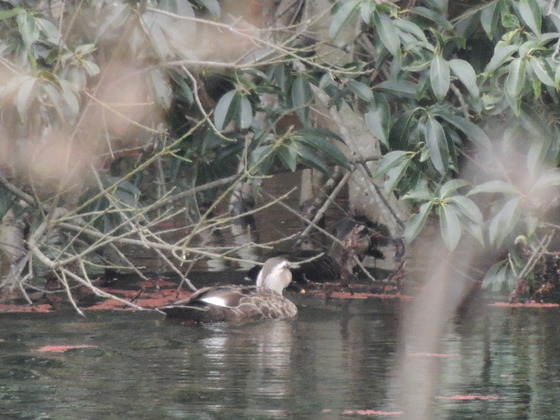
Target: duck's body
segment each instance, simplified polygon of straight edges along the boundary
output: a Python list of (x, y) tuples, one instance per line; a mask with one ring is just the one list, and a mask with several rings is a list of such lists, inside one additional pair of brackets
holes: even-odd
[(283, 258), (277, 257), (268, 260), (259, 274), (256, 286), (222, 286), (203, 288), (194, 293), (189, 299), (177, 302), (172, 305), (160, 308), (168, 317), (173, 319), (194, 322), (233, 322), (252, 321), (264, 319), (282, 319), (297, 316), (297, 306), (281, 295), (284, 288), (288, 286), (292, 279), (287, 260)]
[(169, 318), (185, 320), (191, 320), (195, 322), (231, 322), (254, 321), (264, 319), (281, 319), (293, 317), (297, 314), (297, 306), (281, 295), (272, 290), (260, 289), (254, 286), (222, 286), (200, 289), (187, 300), (167, 307), (161, 308)]

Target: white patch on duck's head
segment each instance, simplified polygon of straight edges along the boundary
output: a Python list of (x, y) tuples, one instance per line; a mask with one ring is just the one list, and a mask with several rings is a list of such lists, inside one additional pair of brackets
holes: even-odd
[(279, 257), (271, 258), (266, 261), (257, 278), (256, 284), (258, 288), (260, 287), (275, 291), (280, 294), (282, 294), (283, 290), (288, 286), (292, 279), (292, 274), (289, 268), (289, 263), (285, 258)]

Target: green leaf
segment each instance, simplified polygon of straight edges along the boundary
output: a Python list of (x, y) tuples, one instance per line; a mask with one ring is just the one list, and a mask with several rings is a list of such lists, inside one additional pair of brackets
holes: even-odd
[(536, 173), (542, 170), (543, 164), (547, 161), (545, 154), (549, 149), (550, 144), (546, 141), (542, 141), (540, 138), (530, 143), (528, 152), (527, 153), (526, 164), (527, 162), (528, 174), (532, 177), (534, 177)]
[(383, 13), (376, 11), (373, 16), (373, 20), (375, 27), (375, 29), (381, 41), (385, 47), (390, 53), (394, 57), (400, 57), (400, 39), (396, 30), (395, 26), (393, 22), (388, 16)]
[(373, 94), (371, 89), (365, 84), (352, 79), (347, 82), (348, 88), (361, 99), (366, 102), (369, 102), (373, 100)]
[(190, 17), (194, 17), (194, 10), (192, 5), (188, 2), (177, 0), (161, 0), (157, 3), (159, 3), (159, 8), (176, 14), (180, 16)]
[(423, 7), (415, 7), (411, 9), (411, 12), (432, 21), (440, 26), (446, 30), (452, 32), (455, 30), (453, 26), (450, 22), (445, 19), (444, 15), (441, 14), (433, 10)]
[(337, 8), (332, 18), (331, 23), (329, 30), (329, 35), (332, 40), (334, 40), (347, 22), (353, 17), (355, 13), (360, 2), (360, 0), (346, 0), (341, 6)]
[(405, 228), (405, 242), (409, 244), (416, 238), (421, 231), (425, 224), (433, 206), (433, 202), (429, 201), (421, 205), (418, 212), (410, 217)]
[(30, 105), (35, 98), (34, 91), (35, 93), (36, 79), (30, 76), (25, 76), (23, 81), (20, 86), (17, 92), (16, 101), (16, 107), (20, 116), (20, 117), (23, 122), (27, 121), (27, 114)]
[(531, 77), (531, 86), (533, 90), (533, 94), (536, 99), (540, 98), (542, 93), (542, 83), (538, 80), (535, 78)]
[(245, 129), (250, 127), (253, 119), (253, 115), (252, 106), (250, 102), (246, 96), (240, 96), (240, 107), (236, 116), (236, 122), (239, 128)]
[[(97, 26), (96, 30), (97, 36), (96, 41), (104, 37), (113, 32), (112, 30), (124, 25), (128, 17), (132, 12), (132, 8), (127, 3), (114, 3), (111, 9), (111, 13), (108, 13)], [(152, 13), (147, 23), (152, 23), (155, 19)], [(144, 20), (150, 13), (146, 12), (142, 16)]]
[(505, 86), (506, 98), (512, 109), (515, 111), (516, 115), (520, 115), (520, 108), (521, 102), (520, 98), (523, 87), (524, 87), (526, 70), (526, 62), (520, 58), (516, 58), (510, 63), (508, 75), (505, 82)]
[(35, 21), (39, 31), (43, 34), (46, 41), (54, 45), (58, 45), (61, 41), (61, 34), (58, 27), (54, 25), (51, 21), (44, 18), (37, 18)]
[(518, 51), (519, 45), (505, 45), (498, 43), (494, 49), (494, 53), (490, 61), (487, 65), (485, 69), (485, 73), (489, 74), (493, 73), (506, 62), (510, 60), (514, 52)]
[(511, 30), (511, 33), (515, 32), (520, 26), (520, 22), (516, 16), (510, 13), (503, 13), (501, 16), (501, 23), (506, 29)]
[(487, 288), (491, 286), (493, 291), (500, 291), (510, 278), (514, 280), (514, 276), (510, 272), (509, 268), (509, 264), (505, 261), (501, 261), (496, 263), (490, 267), (485, 276), (482, 283), (482, 288)]
[(337, 88), (336, 83), (331, 73), (325, 73), (321, 78), (318, 85), (319, 88), (326, 91), (329, 89)]
[(550, 145), (550, 140), (543, 141), (546, 139), (550, 139), (552, 135), (545, 117), (539, 110), (537, 107), (523, 106), (521, 112), (519, 120), (523, 128), (529, 132), (533, 136), (537, 137), (538, 143)]
[(408, 145), (409, 138), (412, 127), (414, 122), (415, 110), (407, 110), (400, 115), (391, 128), (389, 134), (389, 143), (393, 149), (405, 149)]
[(421, 28), (413, 22), (409, 20), (405, 19), (397, 19), (393, 21), (393, 22), (397, 29), (403, 32), (409, 33), (413, 35), (421, 43), (422, 47), (428, 49), (429, 51), (433, 51), (433, 45), (429, 42)]
[(534, 57), (530, 57), (529, 62), (531, 67), (533, 71), (537, 77), (543, 84), (554, 87), (556, 86), (553, 77), (552, 70), (547, 62), (538, 59)]
[(282, 164), (293, 172), (297, 169), (297, 145), (293, 143), (289, 145), (283, 145), (277, 149), (277, 154)]
[(50, 104), (55, 110), (61, 121), (65, 121), (67, 119), (65, 110), (65, 106), (63, 96), (58, 88), (53, 84), (49, 83), (45, 83), (42, 85), (42, 89), (50, 101)]
[(70, 83), (64, 80), (59, 81), (62, 93), (62, 97), (64, 101), (66, 106), (65, 119), (71, 122), (75, 120), (78, 115), (80, 107), (78, 98), (76, 94), (72, 89)]
[(389, 131), (388, 126), (388, 121), (389, 117), (382, 108), (377, 108), (376, 110), (372, 110), (368, 112), (364, 115), (366, 125), (371, 132), (384, 146), (389, 147), (388, 138)]
[(498, 180), (494, 180), (476, 186), (469, 191), (468, 196), (475, 194), (482, 193), (492, 193), (513, 194), (518, 195), (519, 191), (512, 185), (503, 181)]
[(459, 212), (465, 216), (471, 221), (476, 224), (481, 225), (483, 222), (483, 215), (478, 207), (473, 201), (468, 198), (464, 196), (458, 195), (449, 198), (449, 202), (454, 204)]
[(479, 90), (476, 79), (476, 74), (471, 64), (464, 60), (458, 59), (454, 59), (449, 61), (449, 65), (452, 71), (459, 79), (468, 90), (470, 94), (474, 97), (478, 97), (480, 93)]
[(93, 53), (96, 49), (96, 45), (92, 43), (88, 43), (90, 44), (83, 44), (77, 47), (75, 51), (75, 54), (82, 56), (84, 56)]
[(235, 110), (233, 105), (236, 92), (235, 90), (232, 90), (223, 95), (218, 102), (215, 108), (214, 113), (214, 124), (218, 130), (224, 130), (227, 125), (232, 121), (235, 115)]
[(453, 250), (456, 248), (461, 236), (461, 226), (455, 208), (451, 206), (447, 205), (443, 205), (438, 207), (438, 211), (440, 219), (440, 224), (441, 234), (444, 241), (449, 250)]
[(465, 220), (460, 221), (465, 232), (469, 233), (472, 237), (476, 239), (480, 245), (484, 247), (486, 245), (484, 236), (481, 224), (472, 223), (471, 221)]
[(221, 14), (221, 9), (218, 0), (197, 0), (198, 2), (202, 4), (203, 7), (207, 9), (214, 18), (219, 18)]
[(458, 189), (467, 185), (469, 185), (469, 182), (461, 179), (454, 179), (447, 182), (440, 187), (438, 196), (441, 198), (446, 198), (450, 195), (458, 190)]
[(525, 218), (526, 231), (529, 236), (530, 234), (530, 236), (535, 234), (536, 230), (539, 226), (540, 222), (539, 218), (533, 215), (527, 215)]
[(273, 162), (273, 152), (274, 148), (273, 145), (267, 144), (268, 145), (259, 146), (253, 150), (253, 151), (249, 156), (248, 168), (252, 171), (253, 174), (262, 175), (268, 174), (272, 166)]
[(555, 69), (555, 74), (554, 78), (556, 87), (559, 88), (560, 86), (560, 66), (557, 66), (556, 71)]
[(271, 81), (275, 83), (280, 89), (281, 94), (287, 94), (289, 91), (290, 85), (292, 81), (291, 75), (287, 67), (284, 63), (283, 63), (273, 66), (269, 73)]
[(189, 85), (184, 78), (175, 72), (169, 72), (169, 75), (175, 84), (174, 89), (174, 94), (181, 100), (185, 101), (190, 107), (194, 102), (194, 97), (191, 89)]
[(431, 60), (430, 71), (430, 76), (431, 86), (434, 93), (438, 101), (442, 101), (445, 97), (449, 89), (450, 83), (450, 70), (448, 62), (441, 57), (443, 56), (437, 55)]
[(411, 161), (410, 159), (403, 160), (399, 165), (393, 167), (387, 171), (386, 176), (386, 180), (384, 184), (384, 192), (385, 196), (389, 196), (390, 192), (391, 194), (397, 186), (400, 181), (406, 173), (407, 170), (410, 165)]
[(410, 162), (412, 154), (406, 151), (391, 151), (383, 156), (379, 162), (377, 166), (376, 170), (373, 176), (374, 179), (384, 174), (392, 168), (399, 165), (404, 161), (408, 159)]
[(499, 15), (496, 11), (496, 3), (493, 3), (485, 7), (484, 7), (481, 13), (480, 20), (482, 26), (485, 32), (490, 39), (493, 39), (495, 29), (497, 28), (497, 24)]
[(13, 8), (15, 9), (8, 10), (4, 10), (0, 11), (0, 20), (8, 19), (17, 15), (26, 13), (26, 10), (22, 8)]
[(376, 9), (376, 5), (372, 2), (366, 1), (367, 2), (362, 2), (360, 8), (360, 15), (363, 22), (367, 25), (371, 25), (372, 21), (372, 17)]
[(520, 0), (518, 4), (519, 10), (519, 14), (521, 18), (525, 23), (537, 36), (541, 36), (541, 31), (542, 17), (540, 8), (538, 4), (535, 0)]
[(147, 11), (142, 14), (142, 20), (145, 22), (144, 25), (149, 31), (150, 42), (157, 53), (162, 59), (170, 56), (173, 54), (172, 48), (166, 35), (166, 29), (172, 26), (172, 18), (166, 15), (161, 15), (151, 11)]
[(22, 38), (24, 44), (26, 49), (28, 49), (38, 40), (40, 35), (39, 30), (36, 24), (35, 18), (32, 13), (21, 13), (17, 15), (18, 28)]
[(426, 122), (426, 131), (425, 135), (427, 144), (430, 150), (430, 159), (436, 170), (444, 176), (447, 171), (449, 154), (447, 142), (444, 130), (440, 123), (434, 118), (430, 116)]
[(438, 116), (454, 126), (460, 130), (476, 144), (480, 147), (488, 149), (491, 148), (491, 142), (489, 138), (483, 130), (469, 120), (461, 116), (451, 114), (442, 112), (437, 114)]
[(518, 221), (521, 201), (521, 197), (515, 197), (506, 202), (501, 208), (495, 216), (491, 219), (488, 230), (490, 243), (496, 247), (500, 247), (505, 239), (513, 230), (516, 226)]
[(507, 92), (513, 97), (519, 96), (523, 88), (525, 77), (526, 62), (520, 58), (516, 58), (510, 63), (508, 75), (506, 79), (505, 87)]
[(554, 187), (560, 185), (560, 171), (556, 168), (551, 168), (546, 171), (539, 176), (536, 180), (534, 184), (534, 189), (538, 189)]
[(411, 191), (410, 191), (401, 198), (404, 200), (425, 201), (430, 200), (430, 201), (434, 199), (435, 197), (433, 193), (425, 186), (423, 185)]
[(293, 135), (293, 140), (301, 144), (304, 144), (310, 147), (323, 153), (330, 159), (337, 164), (346, 168), (349, 169), (350, 167), (348, 160), (344, 154), (334, 145), (330, 141), (325, 138), (315, 136)]
[(312, 98), (312, 91), (308, 81), (306, 77), (300, 74), (294, 81), (291, 88), (291, 97), (292, 105), (294, 106), (296, 114), (304, 126), (308, 126), (308, 120), (309, 108)]
[(325, 162), (317, 153), (315, 149), (300, 143), (297, 148), (297, 152), (300, 157), (300, 161), (305, 165), (309, 167), (317, 169), (324, 173), (327, 176), (329, 176), (328, 168)]
[(100, 71), (100, 69), (97, 65), (97, 64), (91, 61), (86, 60), (82, 60), (80, 63), (83, 69), (87, 72), (89, 76), (93, 76), (97, 75)]
[(311, 128), (303, 128), (296, 131), (295, 130), (295, 134), (299, 134), (305, 137), (310, 138), (316, 138), (314, 137), (323, 138), (330, 138), (344, 143), (341, 137), (335, 133), (329, 130), (317, 127)]
[(381, 90), (393, 94), (397, 96), (401, 96), (405, 98), (414, 99), (416, 94), (417, 88), (417, 84), (408, 81), (392, 80), (386, 80), (382, 82), (375, 85), (374, 88), (376, 90)]
[(151, 70), (148, 75), (151, 81), (150, 88), (151, 88), (153, 97), (156, 103), (167, 109), (171, 106), (172, 96), (172, 91), (169, 83), (168, 74), (160, 70)]

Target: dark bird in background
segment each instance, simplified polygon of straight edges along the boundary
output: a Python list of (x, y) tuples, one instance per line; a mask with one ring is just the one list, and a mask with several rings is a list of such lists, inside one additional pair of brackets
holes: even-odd
[[(384, 257), (381, 251), (376, 247), (385, 243), (381, 235), (379, 226), (362, 218), (345, 218), (338, 223), (335, 228), (335, 234), (340, 242), (334, 244), (329, 252), (318, 250), (301, 250), (288, 254), (281, 254), (284, 258), (288, 259), (292, 265), (293, 282), (297, 284), (337, 282), (344, 286), (348, 284), (348, 280), (354, 269), (354, 255), (361, 259), (368, 255), (380, 259)], [(259, 266), (254, 266), (248, 273), (248, 277), (255, 280), (259, 272)]]

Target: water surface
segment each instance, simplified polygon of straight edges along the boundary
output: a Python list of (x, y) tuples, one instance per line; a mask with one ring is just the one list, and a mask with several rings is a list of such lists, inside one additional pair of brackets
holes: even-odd
[[(407, 354), (406, 349), (397, 349), (400, 301), (379, 299), (332, 301), (306, 298), (299, 301), (300, 315), (291, 321), (268, 321), (250, 324), (186, 326), (167, 322), (158, 313), (123, 311), (90, 312), (84, 320), (71, 311), (47, 314), (0, 314), (0, 410), (3, 418), (60, 419), (133, 418), (137, 419), (188, 418), (338, 418), (371, 410), (399, 412), (399, 388), (391, 378), (398, 357), (431, 357), (435, 356)], [(441, 373), (434, 405), (434, 418), (556, 419), (560, 410), (560, 335), (557, 310), (494, 308), (482, 303), (453, 322), (445, 336), (438, 362)], [(62, 353), (44, 352), (40, 348), (57, 345), (90, 345), (96, 347), (72, 349)], [(401, 418), (395, 414), (381, 418)]]

